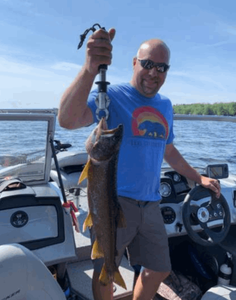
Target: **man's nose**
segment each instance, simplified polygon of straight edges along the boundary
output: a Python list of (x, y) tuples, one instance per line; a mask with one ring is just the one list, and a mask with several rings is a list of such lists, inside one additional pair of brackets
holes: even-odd
[(158, 73), (160, 72), (158, 72), (156, 67), (153, 67), (153, 68), (149, 70), (149, 72), (150, 76), (154, 77), (158, 76)]

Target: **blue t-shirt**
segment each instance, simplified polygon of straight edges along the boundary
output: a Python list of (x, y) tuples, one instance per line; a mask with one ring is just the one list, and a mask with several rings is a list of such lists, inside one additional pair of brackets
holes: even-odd
[[(124, 128), (122, 143), (120, 148), (118, 164), (117, 185), (117, 189), (118, 195), (144, 201), (156, 201), (161, 199), (159, 192), (161, 166), (166, 144), (172, 143), (174, 138), (173, 129), (173, 110), (172, 105), (169, 99), (157, 93), (153, 98), (149, 98), (142, 95), (133, 87), (128, 83), (124, 84), (114, 85), (109, 86), (107, 90), (107, 94), (111, 101), (109, 107), (109, 117), (107, 121), (109, 129), (116, 128), (119, 124), (123, 124)], [(95, 113), (97, 108), (95, 102), (97, 95), (97, 91), (92, 91), (89, 96), (88, 100), (88, 104), (93, 114), (94, 122), (98, 122)]]

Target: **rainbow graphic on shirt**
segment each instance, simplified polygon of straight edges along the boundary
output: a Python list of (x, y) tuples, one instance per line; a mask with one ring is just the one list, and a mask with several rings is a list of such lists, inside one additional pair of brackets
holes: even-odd
[(159, 111), (152, 107), (147, 106), (143, 106), (138, 108), (133, 112), (132, 117), (132, 131), (135, 137), (136, 136), (141, 136), (154, 139), (156, 138), (163, 139), (167, 140), (169, 133), (169, 129), (168, 124), (166, 120), (162, 114)]

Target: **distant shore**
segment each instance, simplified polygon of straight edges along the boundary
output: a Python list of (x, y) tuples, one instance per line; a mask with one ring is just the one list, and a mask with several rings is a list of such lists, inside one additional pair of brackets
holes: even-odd
[(236, 102), (232, 102), (228, 103), (223, 103), (205, 104), (201, 103), (191, 104), (187, 104), (173, 105), (174, 112), (175, 114), (194, 115), (207, 115), (228, 116), (236, 116)]

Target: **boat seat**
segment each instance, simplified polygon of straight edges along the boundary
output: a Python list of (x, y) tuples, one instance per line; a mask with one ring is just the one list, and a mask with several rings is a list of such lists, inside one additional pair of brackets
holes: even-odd
[(227, 285), (218, 285), (211, 288), (205, 293), (201, 299), (202, 300), (236, 300), (236, 287)]
[(58, 283), (54, 278), (51, 273), (41, 260), (29, 250), (23, 246), (18, 244), (0, 245), (0, 281), (1, 285), (0, 292), (0, 299), (29, 300), (49, 300), (53, 299), (62, 300), (66, 300), (66, 297)]
[[(87, 163), (88, 158), (88, 154), (85, 152), (78, 152), (80, 153), (67, 151), (63, 152), (59, 152), (57, 155), (57, 158), (60, 169), (66, 166), (83, 165)], [(54, 160), (52, 160), (51, 168), (55, 170), (56, 168), (56, 166)]]
[[(87, 179), (86, 179), (78, 185), (78, 181), (81, 173), (73, 173), (69, 175), (62, 171), (60, 173), (64, 188), (67, 190), (74, 187), (80, 188), (84, 188), (87, 187)], [(59, 187), (60, 187), (60, 184), (58, 176), (57, 171), (53, 170), (50, 171), (50, 176), (53, 181), (56, 182)]]

